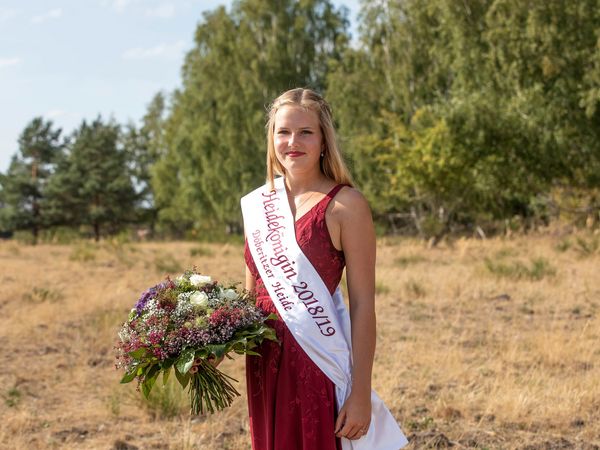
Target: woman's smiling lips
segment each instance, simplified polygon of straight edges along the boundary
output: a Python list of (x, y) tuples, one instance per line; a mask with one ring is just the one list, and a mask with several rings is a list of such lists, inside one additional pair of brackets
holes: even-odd
[(304, 153), (303, 152), (293, 151), (291, 152), (289, 152), (285, 155), (292, 157), (296, 157), (304, 155)]

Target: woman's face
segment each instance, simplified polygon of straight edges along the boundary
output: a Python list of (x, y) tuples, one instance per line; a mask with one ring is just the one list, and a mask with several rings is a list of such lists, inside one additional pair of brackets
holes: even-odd
[(275, 113), (274, 130), (274, 146), (277, 159), (287, 172), (303, 172), (319, 170), (320, 155), (322, 151), (323, 143), (318, 114), (314, 111), (306, 110), (300, 107), (288, 105), (281, 108)]

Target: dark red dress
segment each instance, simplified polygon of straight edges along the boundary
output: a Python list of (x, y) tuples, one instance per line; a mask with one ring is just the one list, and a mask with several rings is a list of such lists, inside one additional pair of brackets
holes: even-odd
[[(282, 319), (269, 322), (275, 329), (280, 343), (265, 341), (257, 351), (263, 356), (247, 356), (246, 372), (250, 425), (253, 450), (341, 450), (341, 442), (333, 433), (337, 411), (334, 385), (315, 364), (298, 344)], [(325, 212), (330, 201), (344, 185), (337, 185), (314, 207), (296, 221), (296, 237), (300, 247), (322, 278), (332, 295), (340, 281), (345, 264), (344, 254), (333, 246), (325, 221)], [(259, 307), (269, 312), (277, 312), (257, 270), (246, 241), (245, 261), (255, 279)]]

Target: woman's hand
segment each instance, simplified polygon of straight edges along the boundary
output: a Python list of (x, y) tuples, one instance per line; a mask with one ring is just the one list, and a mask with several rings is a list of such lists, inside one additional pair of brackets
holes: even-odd
[(358, 439), (367, 433), (370, 424), (371, 416), (371, 403), (370, 392), (360, 394), (353, 390), (350, 395), (340, 410), (335, 426), (335, 432), (337, 437), (344, 437), (353, 440)]

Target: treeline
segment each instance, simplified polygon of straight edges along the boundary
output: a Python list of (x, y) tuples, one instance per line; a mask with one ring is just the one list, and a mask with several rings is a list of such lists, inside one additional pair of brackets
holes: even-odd
[(212, 237), (242, 232), (238, 198), (264, 181), (266, 105), (282, 91), (302, 85), (322, 91), (333, 107), (342, 146), (358, 187), (368, 197), (378, 224), (383, 231), (405, 231), (436, 238), (456, 230), (496, 230), (526, 224), (546, 223), (562, 213), (577, 221), (597, 224), (600, 205), (600, 1), (536, 0), (525, 2), (514, 0), (383, 0), (362, 2), (358, 36), (349, 36), (348, 10), (335, 8), (328, 0), (238, 0), (227, 10), (222, 7), (205, 14), (195, 30), (195, 47), (187, 54), (182, 70), (182, 87), (167, 96), (156, 94), (140, 124), (121, 125), (98, 118), (65, 137), (49, 122), (36, 118), (22, 131), (17, 152), (7, 172), (0, 176), (0, 230), (30, 229), (35, 235), (44, 228), (62, 226), (88, 227), (98, 237), (134, 224), (171, 236)]

